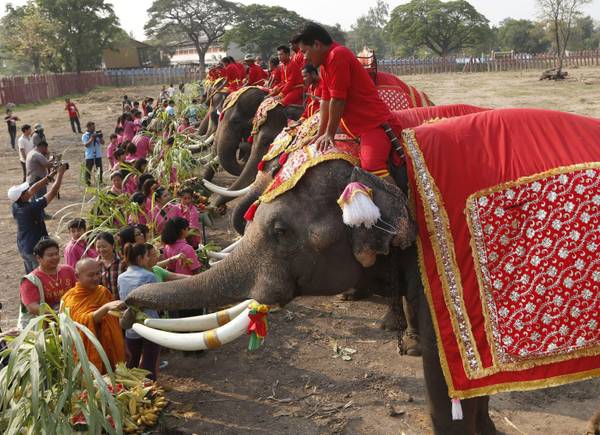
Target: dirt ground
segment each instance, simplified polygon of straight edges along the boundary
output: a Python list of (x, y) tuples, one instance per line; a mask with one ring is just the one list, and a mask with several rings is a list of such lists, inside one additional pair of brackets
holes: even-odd
[[(379, 330), (375, 323), (385, 312), (385, 300), (377, 298), (358, 302), (346, 302), (336, 298), (301, 298), (270, 316), (271, 328), (264, 347), (252, 354), (246, 351), (246, 338), (222, 349), (184, 357), (180, 352), (165, 353), (162, 357), (170, 363), (161, 373), (160, 382), (164, 384), (172, 402), (156, 433), (241, 433), (318, 434), (322, 433), (417, 434), (430, 432), (425, 400), (422, 366), (419, 359), (396, 354), (396, 334)], [(514, 73), (433, 75), (405, 77), (407, 82), (426, 91), (436, 104), (463, 103), (487, 106), (539, 107), (562, 110), (600, 117), (600, 68), (570, 69), (571, 78), (563, 82), (538, 82), (538, 73)], [(600, 405), (600, 379), (531, 392), (498, 394), (491, 399), (491, 414), (499, 430), (507, 434), (585, 434), (586, 421)], [(22, 123), (43, 122), (52, 151), (63, 151), (72, 168), (66, 177), (61, 198), (49, 205), (50, 214), (82, 198), (77, 166), (83, 159), (79, 135), (71, 133), (63, 103), (58, 102), (15, 110)], [(15, 244), (15, 227), (8, 200), (4, 193), (0, 198), (0, 238), (5, 244), (0, 249), (3, 266), (0, 276), (1, 328), (15, 325), (18, 309), (18, 282), (24, 268)], [(77, 98), (83, 121), (94, 120), (98, 128), (110, 132), (120, 111), (120, 98), (124, 93), (136, 99), (159, 92), (159, 86), (97, 90)], [(4, 133), (0, 148), (0, 184), (4, 191), (22, 179), (16, 152), (9, 148), (8, 134)], [(224, 244), (234, 236), (226, 218), (221, 218), (208, 233), (210, 239)], [(68, 237), (56, 218), (48, 222), (49, 231), (64, 243)], [(349, 361), (336, 357), (333, 349), (335, 345), (356, 350)], [(226, 184), (230, 178), (219, 173), (216, 180)]]

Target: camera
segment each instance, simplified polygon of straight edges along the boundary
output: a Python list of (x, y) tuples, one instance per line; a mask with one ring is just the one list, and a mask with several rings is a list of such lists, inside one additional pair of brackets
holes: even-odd
[(67, 162), (63, 162), (62, 159), (62, 153), (58, 153), (60, 154), (53, 154), (52, 168), (53, 170), (57, 170), (61, 165), (65, 165), (66, 170), (69, 170), (69, 163)]
[(102, 138), (103, 136), (103, 134), (101, 130), (98, 130), (93, 133), (97, 138)]

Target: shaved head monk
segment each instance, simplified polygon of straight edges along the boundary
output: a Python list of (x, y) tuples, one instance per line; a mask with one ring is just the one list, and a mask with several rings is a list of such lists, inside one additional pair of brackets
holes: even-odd
[[(62, 310), (69, 310), (70, 315), (73, 320), (87, 327), (96, 337), (102, 345), (112, 367), (117, 363), (125, 360), (125, 350), (123, 334), (116, 317), (109, 315), (109, 311), (122, 309), (126, 306), (122, 301), (114, 300), (112, 293), (106, 288), (100, 285), (101, 279), (101, 264), (94, 260), (87, 258), (79, 261), (75, 268), (77, 280), (75, 287), (69, 290), (62, 298)], [(89, 360), (104, 374), (106, 369), (95, 347), (85, 335), (81, 333)]]

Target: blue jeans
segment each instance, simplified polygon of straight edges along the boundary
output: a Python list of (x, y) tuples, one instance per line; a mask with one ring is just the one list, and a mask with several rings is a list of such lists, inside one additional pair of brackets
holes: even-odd
[(24, 261), (25, 273), (28, 274), (32, 272), (32, 271), (38, 267), (38, 263), (37, 260), (33, 254), (20, 253)]

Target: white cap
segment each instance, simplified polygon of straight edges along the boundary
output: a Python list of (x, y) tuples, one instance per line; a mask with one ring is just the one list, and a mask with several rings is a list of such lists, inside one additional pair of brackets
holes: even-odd
[(20, 198), (23, 193), (29, 189), (29, 183), (27, 182), (22, 183), (22, 184), (10, 187), (8, 191), (8, 198), (9, 198), (11, 202), (15, 202)]

